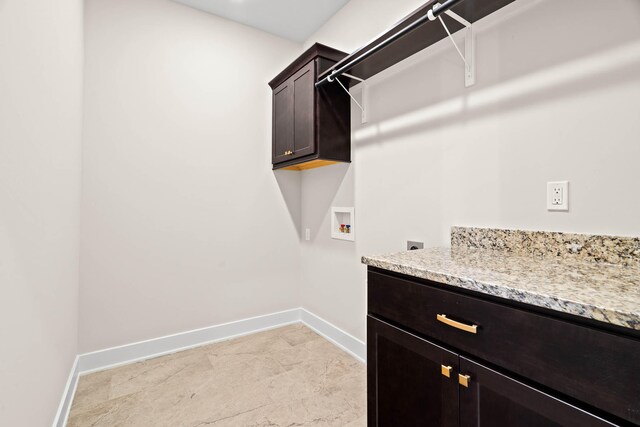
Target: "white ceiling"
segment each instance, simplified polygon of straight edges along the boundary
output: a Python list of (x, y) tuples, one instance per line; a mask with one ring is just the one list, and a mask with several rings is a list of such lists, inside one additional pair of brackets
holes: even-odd
[(174, 0), (186, 5), (268, 32), (295, 41), (300, 42), (304, 41), (312, 34), (335, 13), (349, 1), (347, 0)]

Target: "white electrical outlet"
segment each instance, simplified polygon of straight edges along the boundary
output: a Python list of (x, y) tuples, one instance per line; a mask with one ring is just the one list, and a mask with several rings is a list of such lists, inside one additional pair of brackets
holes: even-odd
[(569, 193), (568, 187), (569, 188), (568, 181), (561, 181), (557, 182), (547, 182), (547, 210), (554, 211), (569, 211), (568, 203)]
[(306, 241), (310, 241), (311, 237), (311, 230), (308, 228), (306, 228), (305, 231), (305, 239)]

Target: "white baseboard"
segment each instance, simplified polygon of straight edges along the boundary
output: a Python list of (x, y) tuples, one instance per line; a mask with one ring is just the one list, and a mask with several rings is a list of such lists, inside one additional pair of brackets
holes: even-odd
[(332, 324), (301, 307), (300, 311), (301, 321), (311, 329), (315, 331), (329, 341), (362, 362), (366, 364), (366, 344)]
[(196, 347), (274, 328), (300, 321), (299, 309), (289, 310), (221, 324), (124, 345), (83, 354), (79, 355), (79, 366), (78, 370), (81, 375), (139, 361)]
[(297, 308), (289, 310), (217, 325), (138, 342), (83, 354), (76, 357), (54, 422), (52, 427), (64, 427), (66, 424), (79, 376), (85, 374), (91, 373), (192, 348), (284, 326), (295, 323), (301, 322), (343, 350), (366, 364), (366, 347), (365, 343), (348, 334), (325, 320), (302, 308)]
[(52, 427), (63, 427), (66, 425), (68, 416), (71, 406), (72, 400), (76, 390), (78, 379), (78, 365), (79, 357), (76, 356), (73, 363), (69, 376), (64, 389), (63, 393)]

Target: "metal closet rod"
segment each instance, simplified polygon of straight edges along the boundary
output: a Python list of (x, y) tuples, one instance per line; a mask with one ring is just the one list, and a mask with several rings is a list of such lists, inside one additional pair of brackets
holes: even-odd
[(341, 76), (366, 59), (404, 35), (410, 32), (427, 21), (433, 21), (440, 15), (464, 0), (450, 0), (446, 1), (436, 8), (437, 4), (430, 9), (427, 14), (412, 23), (395, 34), (389, 37), (370, 49), (366, 52), (335, 70), (321, 80), (316, 82), (315, 86), (318, 87), (329, 82), (333, 82), (337, 78)]

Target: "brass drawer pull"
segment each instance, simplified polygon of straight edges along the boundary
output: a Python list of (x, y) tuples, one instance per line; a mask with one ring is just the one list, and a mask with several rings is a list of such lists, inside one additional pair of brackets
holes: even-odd
[(459, 382), (459, 384), (465, 387), (469, 387), (469, 384), (471, 379), (470, 375), (465, 375), (459, 374), (458, 378)]
[(437, 314), (437, 320), (449, 326), (471, 333), (476, 334), (478, 325), (469, 325), (449, 319), (445, 314)]
[(450, 378), (452, 367), (450, 366), (441, 365), (441, 374), (446, 377), (449, 378)]

